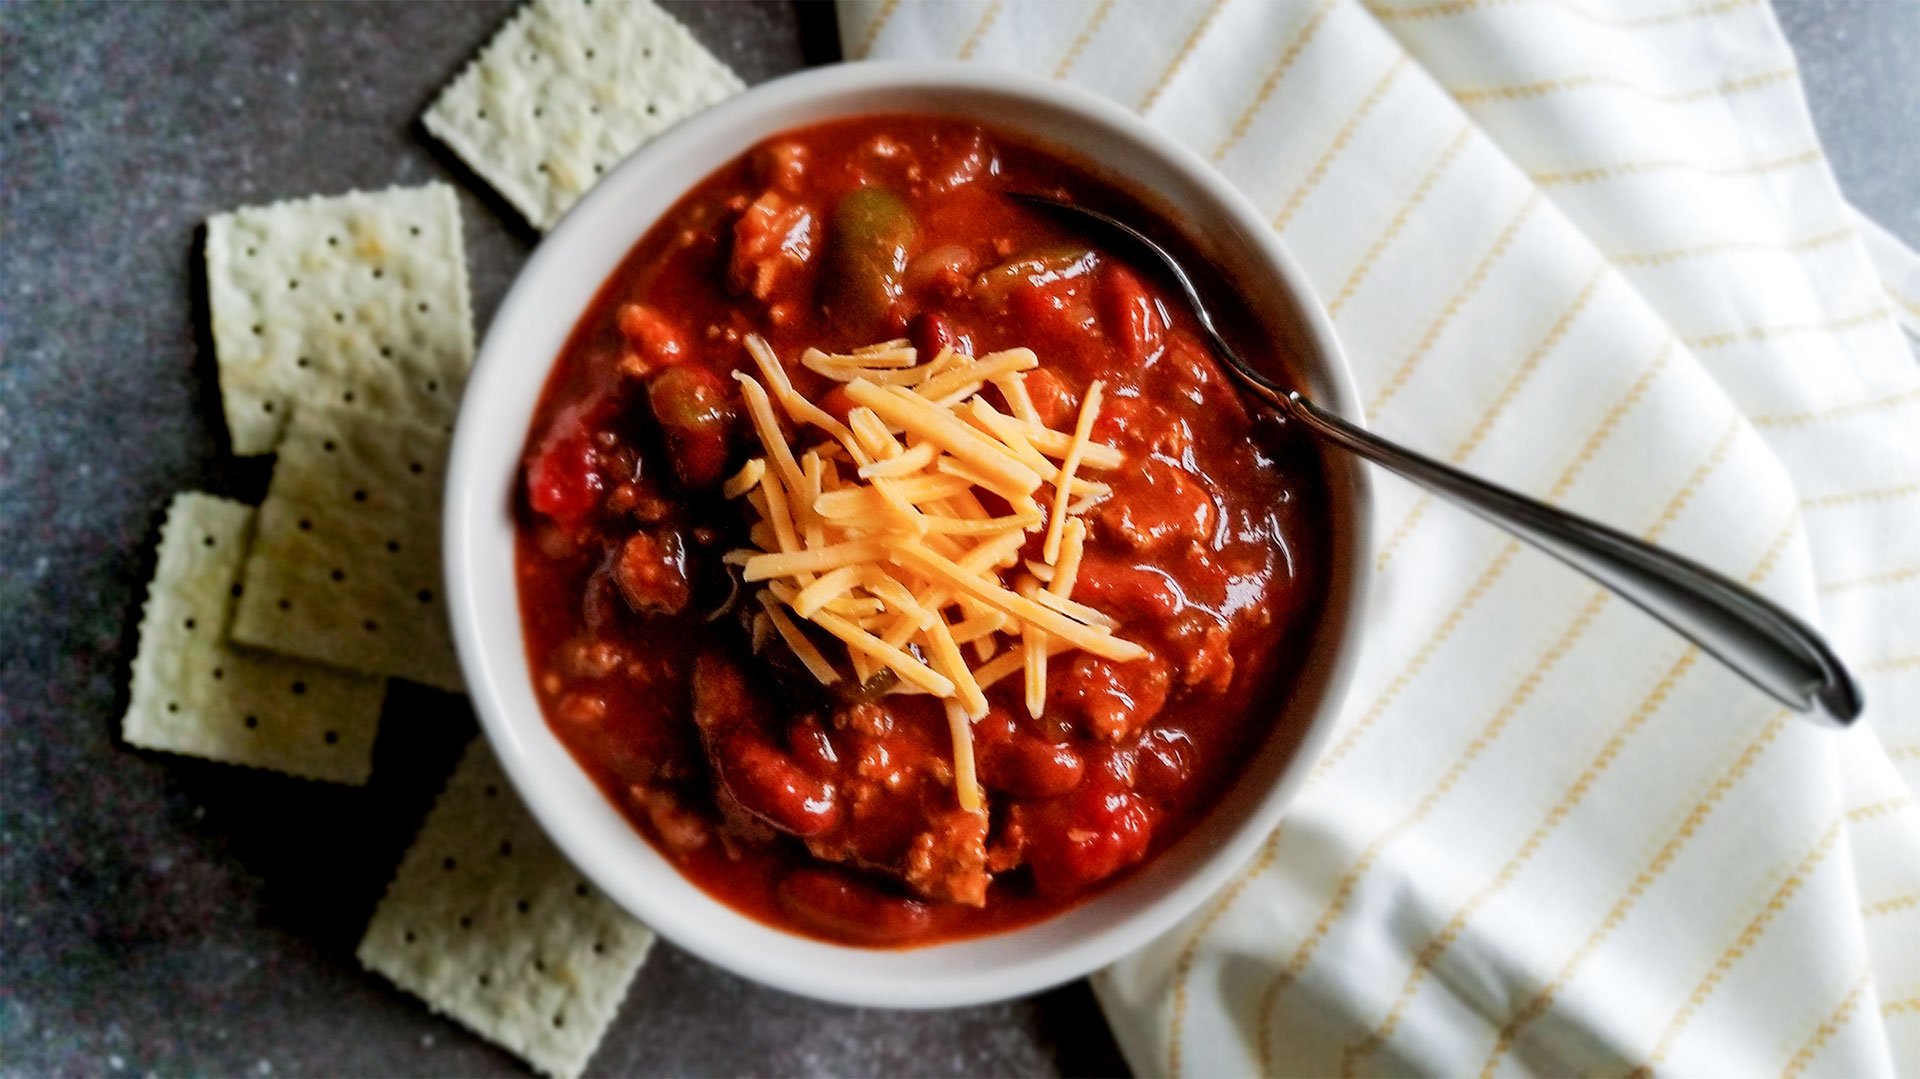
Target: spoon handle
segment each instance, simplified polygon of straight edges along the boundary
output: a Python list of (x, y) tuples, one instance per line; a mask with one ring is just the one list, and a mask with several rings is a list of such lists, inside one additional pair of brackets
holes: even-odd
[(1262, 394), (1290, 416), (1328, 440), (1466, 508), (1578, 570), (1673, 628), (1767, 693), (1796, 710), (1814, 713), (1835, 726), (1845, 727), (1859, 715), (1863, 699), (1843, 664), (1816, 632), (1787, 610), (1711, 569), (1603, 525), (1492, 484), (1379, 437), (1320, 408), (1296, 393), (1278, 394), (1269, 389)]

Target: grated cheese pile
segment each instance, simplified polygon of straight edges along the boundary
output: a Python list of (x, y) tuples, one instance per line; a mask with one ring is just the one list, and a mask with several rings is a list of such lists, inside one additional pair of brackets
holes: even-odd
[[(1020, 671), (1024, 676), (1026, 706), (1036, 718), (1044, 707), (1048, 657), (1076, 648), (1120, 663), (1144, 657), (1144, 648), (1115, 635), (1113, 619), (1072, 599), (1087, 529), (1079, 515), (1110, 491), (1081, 472), (1116, 469), (1123, 459), (1115, 448), (1090, 440), (1104, 386), (1091, 383), (1071, 433), (1045, 427), (1025, 387), (1024, 372), (1039, 366), (1031, 349), (1013, 349), (973, 358), (947, 347), (925, 364), (906, 341), (890, 341), (838, 356), (807, 349), (800, 364), (841, 384), (853, 405), (844, 424), (797, 392), (773, 350), (756, 334), (745, 341), (764, 381), (736, 371), (749, 415), (766, 452), (725, 482), (726, 497), (747, 499), (757, 515), (750, 533), (753, 548), (728, 553), (747, 582), (761, 584), (754, 636), (757, 649), (777, 634), (823, 685), (845, 677), (794, 621), (806, 620), (845, 644), (852, 676), (862, 685), (884, 670), (898, 677), (897, 692), (930, 694), (944, 701), (953, 739), (956, 787), (963, 809), (982, 805), (974, 775), (971, 726), (988, 712), (984, 689)], [(776, 408), (800, 431), (815, 427), (825, 436), (795, 456)], [(1042, 560), (1022, 559), (1021, 550), (1043, 527)], [(995, 517), (982, 502), (980, 492), (995, 494), (1010, 512)], [(1003, 413), (980, 392), (995, 386), (1015, 414)]]

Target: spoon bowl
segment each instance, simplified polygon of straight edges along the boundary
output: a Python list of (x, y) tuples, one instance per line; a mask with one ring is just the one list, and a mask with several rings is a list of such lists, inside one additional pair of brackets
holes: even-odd
[(1144, 252), (1167, 268), (1217, 356), (1248, 392), (1330, 443), (1381, 466), (1473, 512), (1577, 570), (1674, 629), (1754, 685), (1796, 711), (1836, 728), (1850, 725), (1864, 708), (1861, 691), (1842, 661), (1820, 635), (1791, 612), (1716, 571), (1610, 527), (1486, 481), (1390, 441), (1315, 405), (1296, 391), (1280, 386), (1247, 363), (1219, 331), (1195, 284), (1176, 258), (1147, 235), (1108, 213), (1044, 196), (1018, 193), (1014, 198)]

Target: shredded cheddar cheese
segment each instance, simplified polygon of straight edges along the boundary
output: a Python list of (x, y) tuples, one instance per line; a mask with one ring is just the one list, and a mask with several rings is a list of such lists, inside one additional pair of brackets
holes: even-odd
[[(1023, 676), (1026, 706), (1037, 717), (1045, 703), (1048, 658), (1075, 649), (1123, 663), (1146, 655), (1143, 648), (1116, 635), (1116, 620), (1072, 598), (1088, 528), (1078, 515), (1110, 493), (1109, 485), (1081, 474), (1119, 468), (1120, 451), (1091, 439), (1101, 402), (1102, 383), (1089, 385), (1071, 433), (1045, 427), (1025, 387), (1024, 373), (1040, 366), (1032, 350), (1012, 349), (975, 358), (948, 348), (923, 364), (907, 341), (889, 341), (837, 355), (807, 349), (798, 365), (836, 382), (852, 405), (843, 422), (797, 391), (785, 366), (763, 339), (751, 334), (745, 341), (760, 377), (736, 371), (748, 415), (765, 451), (724, 483), (727, 498), (744, 498), (756, 517), (749, 534), (754, 547), (726, 555), (759, 590), (756, 648), (780, 638), (819, 681), (829, 685), (847, 676), (801, 628), (807, 622), (845, 645), (844, 665), (862, 686), (883, 671), (898, 680), (887, 692), (929, 694), (942, 700), (952, 729), (957, 798), (965, 809), (981, 807), (973, 770), (971, 726), (988, 712), (985, 689), (1017, 672)], [(1039, 538), (1040, 560), (1021, 557), (1033, 536)], [(979, 394), (990, 385), (1013, 415)]]

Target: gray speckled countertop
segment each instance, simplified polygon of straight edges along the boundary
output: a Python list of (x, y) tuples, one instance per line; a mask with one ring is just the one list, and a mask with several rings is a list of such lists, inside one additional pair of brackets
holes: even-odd
[[(265, 468), (226, 457), (194, 255), (199, 224), (214, 212), (289, 196), (449, 177), (461, 188), (478, 323), (483, 328), (534, 238), (416, 130), (417, 114), (510, 10), (495, 1), (454, 5), (0, 6), (0, 1073), (520, 1074), (517, 1063), (356, 966), (352, 951), (379, 892), (474, 723), (463, 700), (401, 686), (390, 696), (370, 787), (355, 791), (124, 748), (117, 737), (135, 628), (160, 514), (173, 492), (193, 487), (255, 500), (264, 490)], [(1115, 1073), (1124, 1069), (1084, 984), (1018, 1002), (932, 1014), (855, 1010), (810, 1003), (740, 981), (663, 944), (653, 953), (594, 1069), (624, 1073), (973, 1074)], [(1848, 195), (1900, 236), (1920, 240), (1920, 0), (1781, 0), (1781, 20), (1799, 50), (1815, 116)], [(741, 1), (669, 5), (750, 82), (838, 55), (830, 6)]]

